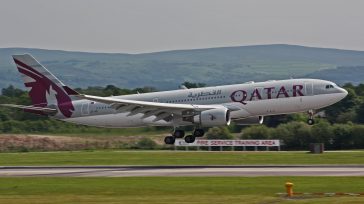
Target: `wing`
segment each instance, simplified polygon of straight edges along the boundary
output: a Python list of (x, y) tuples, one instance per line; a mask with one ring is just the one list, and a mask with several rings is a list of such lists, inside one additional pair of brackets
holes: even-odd
[(108, 104), (112, 107), (120, 112), (129, 112), (128, 116), (136, 115), (140, 113), (144, 114), (143, 118), (151, 117), (152, 116), (156, 116), (153, 121), (163, 120), (168, 121), (172, 119), (172, 115), (178, 115), (182, 117), (193, 116), (197, 114), (202, 111), (217, 108), (222, 106), (212, 105), (204, 105), (182, 104), (177, 104), (165, 103), (142, 101), (124, 99), (120, 99), (112, 97), (101, 97), (95, 96), (78, 94), (77, 97), (89, 100), (103, 103)]
[(41, 107), (31, 106), (20, 105), (10, 104), (0, 104), (0, 106), (15, 108), (17, 108), (23, 110), (23, 111), (37, 114), (42, 115), (49, 115), (51, 116), (56, 114), (57, 112), (57, 110), (52, 108)]

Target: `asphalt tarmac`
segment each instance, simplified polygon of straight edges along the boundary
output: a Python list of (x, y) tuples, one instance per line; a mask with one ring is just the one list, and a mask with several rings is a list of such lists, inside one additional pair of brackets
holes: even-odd
[(37, 176), (56, 177), (126, 177), (149, 176), (167, 176), (171, 177), (188, 176), (243, 176), (247, 177), (260, 176), (364, 176), (364, 165), (355, 165), (319, 166), (315, 165), (289, 166), (278, 166), (270, 165), (264, 166), (258, 165), (260, 166), (64, 166), (60, 167), (54, 166), (42, 166), (36, 167), (28, 166), (0, 167), (0, 177), (33, 177)]

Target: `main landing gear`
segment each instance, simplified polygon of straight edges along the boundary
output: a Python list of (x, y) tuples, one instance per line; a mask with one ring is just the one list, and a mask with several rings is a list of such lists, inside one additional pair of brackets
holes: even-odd
[(176, 138), (182, 138), (184, 137), (185, 142), (188, 143), (193, 143), (195, 141), (196, 137), (202, 137), (204, 134), (205, 133), (203, 129), (195, 129), (192, 135), (189, 135), (185, 136), (185, 132), (182, 130), (175, 130), (172, 135), (173, 136), (166, 136), (164, 140), (165, 144), (174, 144)]
[(313, 115), (314, 117), (314, 111), (313, 110), (309, 110), (308, 112), (309, 116), (309, 120), (308, 118), (307, 123), (309, 125), (313, 125), (315, 123), (314, 119)]
[(174, 144), (175, 142), (175, 137), (171, 136), (166, 136), (164, 140), (165, 144)]

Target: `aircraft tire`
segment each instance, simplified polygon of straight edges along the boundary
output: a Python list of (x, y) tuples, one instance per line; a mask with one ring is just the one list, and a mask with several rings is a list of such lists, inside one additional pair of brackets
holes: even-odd
[(175, 137), (171, 136), (166, 136), (164, 140), (165, 144), (167, 144), (171, 145), (175, 143)]
[(307, 122), (308, 125), (313, 125), (315, 123), (314, 119), (308, 119)]
[(195, 129), (193, 133), (193, 136), (196, 137), (200, 137), (204, 136), (204, 132), (205, 133), (203, 129)]
[(195, 137), (192, 135), (187, 135), (184, 139), (186, 143), (193, 143), (195, 141)]
[(173, 134), (174, 137), (177, 138), (183, 138), (185, 136), (185, 132), (182, 130), (175, 130)]

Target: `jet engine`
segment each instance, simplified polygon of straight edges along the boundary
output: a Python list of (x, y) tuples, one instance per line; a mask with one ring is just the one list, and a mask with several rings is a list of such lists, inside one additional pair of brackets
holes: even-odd
[(237, 124), (235, 125), (258, 125), (263, 123), (264, 119), (264, 117), (262, 116), (257, 116), (253, 117), (250, 117), (242, 119), (235, 120), (233, 121)]
[(193, 123), (198, 124), (202, 127), (207, 127), (218, 126), (229, 125), (231, 120), (230, 115), (230, 111), (226, 108), (216, 108), (218, 109), (214, 109), (203, 111), (200, 114), (193, 116), (192, 121)]

